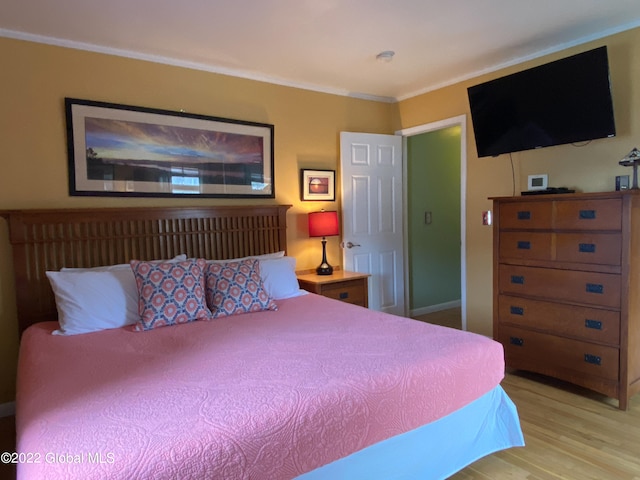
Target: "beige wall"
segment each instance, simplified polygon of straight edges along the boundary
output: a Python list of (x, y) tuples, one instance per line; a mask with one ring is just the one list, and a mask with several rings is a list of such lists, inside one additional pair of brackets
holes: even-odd
[[(67, 160), (63, 100), (64, 96), (205, 114), (275, 124), (276, 203), (293, 204), (289, 217), (289, 253), (297, 258), (299, 268), (315, 267), (320, 253), (319, 242), (306, 238), (305, 212), (323, 208), (339, 208), (339, 203), (299, 202), (298, 169), (303, 168), (338, 169), (340, 130), (385, 133), (465, 114), (468, 120), (467, 214), (467, 301), (469, 330), (491, 336), (492, 308), (492, 229), (481, 226), (481, 211), (492, 208), (488, 197), (508, 195), (526, 189), (527, 174), (548, 173), (550, 185), (571, 187), (584, 191), (612, 190), (615, 175), (632, 173), (616, 162), (634, 146), (640, 146), (640, 28), (590, 44), (409, 99), (394, 105), (335, 96), (151, 63), (0, 38), (0, 58), (4, 59), (0, 79), (0, 156), (3, 168), (0, 178), (0, 209), (22, 208), (226, 203), (220, 200), (123, 199), (69, 197), (67, 191)], [(478, 159), (475, 152), (466, 93), (467, 86), (604, 44), (609, 48), (618, 137), (596, 141), (584, 147), (562, 146), (513, 154), (516, 184), (514, 189), (509, 155)], [(0, 403), (13, 400), (16, 360), (18, 347), (12, 269), (6, 222), (0, 220)], [(335, 238), (329, 240), (329, 260), (342, 258)]]
[[(492, 229), (481, 225), (481, 212), (493, 207), (488, 197), (510, 195), (527, 189), (527, 175), (548, 173), (550, 186), (564, 186), (587, 192), (614, 190), (615, 176), (631, 174), (631, 169), (618, 166), (617, 162), (634, 146), (640, 147), (640, 28), (635, 29), (517, 66), (477, 78), (400, 102), (399, 109), (394, 115), (394, 129), (407, 128), (461, 115), (467, 115), (468, 138), (466, 223), (467, 241), (467, 317), (469, 330), (491, 336), (492, 328)], [(608, 47), (617, 131), (617, 138), (596, 140), (585, 146), (565, 145), (512, 154), (516, 182), (513, 186), (510, 156), (505, 154), (495, 158), (477, 158), (466, 90), (469, 86), (602, 45)]]
[[(339, 209), (339, 202), (299, 202), (299, 168), (338, 169), (339, 132), (344, 130), (390, 134), (393, 105), (319, 93), (158, 64), (8, 39), (0, 38), (0, 57), (2, 61), (0, 80), (0, 156), (2, 163), (0, 178), (0, 209), (142, 205), (186, 205), (231, 203), (216, 199), (200, 200), (136, 199), (69, 197), (68, 192), (64, 97), (71, 97), (172, 110), (275, 124), (275, 177), (276, 199), (261, 202), (293, 204), (288, 216), (289, 253), (297, 258), (299, 268), (317, 267), (321, 253), (320, 241), (308, 239), (304, 213), (322, 208)], [(11, 258), (6, 221), (0, 219), (0, 403), (13, 400), (18, 342)], [(336, 237), (328, 240), (328, 256), (333, 265), (342, 262)], [(239, 201), (246, 204), (257, 203), (251, 199)]]

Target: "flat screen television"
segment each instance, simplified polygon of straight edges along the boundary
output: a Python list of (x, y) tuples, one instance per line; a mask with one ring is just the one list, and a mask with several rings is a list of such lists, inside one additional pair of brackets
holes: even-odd
[(607, 47), (598, 48), (487, 82), (468, 88), (468, 95), (476, 144), (479, 157), (496, 156), (502, 154), (556, 145), (580, 142), (601, 138), (612, 137), (616, 134), (610, 83)]

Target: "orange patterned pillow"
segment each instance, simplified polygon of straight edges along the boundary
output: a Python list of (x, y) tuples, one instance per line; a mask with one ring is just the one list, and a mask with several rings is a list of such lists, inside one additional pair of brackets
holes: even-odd
[(204, 271), (207, 263), (202, 259), (173, 263), (144, 262), (135, 260), (130, 263), (135, 276), (139, 297), (139, 308), (140, 320), (134, 328), (138, 331), (149, 330), (163, 326), (185, 323), (197, 320), (206, 320), (211, 318), (211, 313), (205, 304), (204, 285)]
[(268, 310), (277, 310), (277, 306), (264, 288), (260, 273), (259, 261), (254, 258), (223, 263), (212, 263), (207, 266), (206, 275), (206, 303), (215, 318), (244, 313)]

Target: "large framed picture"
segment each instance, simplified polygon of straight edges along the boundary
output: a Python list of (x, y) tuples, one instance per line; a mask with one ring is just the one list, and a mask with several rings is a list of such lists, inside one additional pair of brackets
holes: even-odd
[(314, 170), (302, 169), (300, 174), (301, 196), (301, 200), (306, 201), (314, 200), (323, 201), (335, 201), (335, 170)]
[(69, 168), (69, 191), (71, 196), (143, 196), (166, 197), (275, 197), (274, 176), (274, 125), (257, 123), (179, 112), (76, 99), (65, 98)]

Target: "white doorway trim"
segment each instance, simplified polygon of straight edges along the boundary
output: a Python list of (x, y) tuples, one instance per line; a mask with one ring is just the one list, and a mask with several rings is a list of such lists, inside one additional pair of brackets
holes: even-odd
[[(407, 179), (407, 137), (455, 126), (461, 126), (460, 144), (460, 192), (461, 206), (460, 211), (461, 233), (461, 248), (460, 252), (461, 262), (461, 310), (462, 330), (467, 330), (466, 279), (466, 199), (467, 169), (466, 114), (397, 131), (394, 134), (403, 136), (403, 204), (408, 206)], [(405, 305), (409, 307), (409, 274), (408, 255), (404, 255), (405, 267)], [(403, 212), (403, 235), (405, 243), (405, 252), (408, 252), (408, 213), (405, 208)]]

